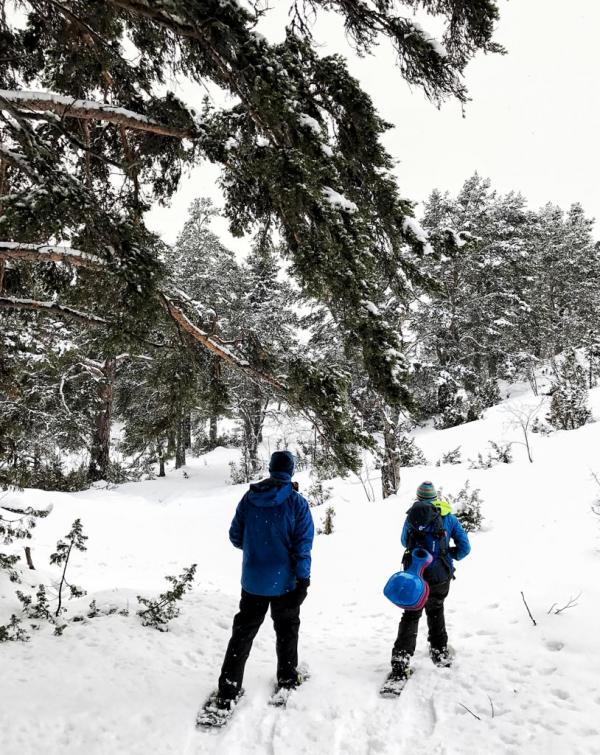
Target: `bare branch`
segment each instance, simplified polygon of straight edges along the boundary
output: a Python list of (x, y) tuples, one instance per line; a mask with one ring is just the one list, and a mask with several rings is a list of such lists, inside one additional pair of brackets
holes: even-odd
[(462, 707), (469, 713), (478, 720), (481, 721), (481, 718), (468, 708), (468, 707), (463, 704), (459, 702), (459, 705)]
[(523, 591), (521, 591), (521, 595), (526, 608), (529, 615), (532, 621), (534, 626), (537, 626), (537, 623), (533, 617), (530, 610), (525, 598)]

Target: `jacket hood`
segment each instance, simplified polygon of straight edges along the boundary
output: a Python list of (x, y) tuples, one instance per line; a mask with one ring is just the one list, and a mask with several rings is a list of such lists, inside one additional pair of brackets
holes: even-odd
[(250, 489), (246, 495), (247, 501), (253, 505), (260, 507), (273, 507), (281, 504), (288, 499), (293, 491), (291, 481), (285, 481), (269, 478), (256, 483), (251, 484)]

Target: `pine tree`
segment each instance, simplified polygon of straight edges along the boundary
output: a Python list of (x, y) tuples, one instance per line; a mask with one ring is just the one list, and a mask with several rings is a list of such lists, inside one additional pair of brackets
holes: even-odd
[[(254, 31), (260, 13), (234, 3), (163, 0), (151, 4), (137, 0), (79, 0), (66, 4), (48, 0), (22, 0), (24, 16), (14, 20), (0, 13), (4, 65), (0, 71), (0, 165), (2, 209), (0, 216), (0, 307), (94, 328), (109, 343), (89, 358), (106, 360), (128, 350), (122, 342), (146, 339), (163, 311), (192, 339), (240, 372), (270, 384), (316, 416), (347, 462), (357, 463), (348, 446), (362, 441), (347, 411), (347, 376), (323, 374), (294, 355), (278, 377), (263, 374), (195, 323), (197, 308), (165, 281), (158, 240), (146, 227), (143, 215), (153, 201), (168, 202), (186, 164), (203, 156), (221, 166), (226, 211), (233, 233), (242, 234), (259, 224), (279, 233), (294, 276), (305, 293), (329, 307), (346, 345), (359, 351), (374, 387), (393, 404), (405, 399), (405, 375), (396, 331), (372, 306), (382, 299), (382, 274), (399, 297), (407, 296), (407, 280), (419, 278), (419, 260), (428, 243), (414, 220), (412, 204), (401, 198), (381, 139), (387, 127), (340, 57), (318, 55), (306, 20), (312, 11), (332, 10), (340, 14), (355, 45), (362, 53), (372, 50), (380, 33), (393, 40), (402, 76), (437, 101), (450, 96), (466, 101), (463, 68), (478, 50), (501, 51), (491, 40), (498, 11), (492, 0), (452, 0), (442, 5), (412, 0), (402, 3), (409, 12), (420, 8), (437, 17), (444, 29), (441, 44), (386, 2), (367, 8), (362, 2), (312, 2), (304, 8), (295, 3), (286, 39), (273, 45)], [(206, 103), (200, 118), (163, 86), (171, 75), (218, 86), (231, 97), (222, 109)], [(57, 261), (79, 271), (73, 287), (54, 280), (43, 298), (36, 298), (20, 269), (33, 264), (36, 277), (45, 265), (54, 276)], [(5, 260), (17, 263), (17, 275), (7, 271)], [(135, 47), (135, 66), (125, 51)], [(92, 467), (105, 466), (105, 453)]]

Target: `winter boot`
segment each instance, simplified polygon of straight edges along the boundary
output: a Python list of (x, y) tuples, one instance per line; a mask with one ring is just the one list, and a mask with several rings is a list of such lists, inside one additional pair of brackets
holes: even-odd
[(430, 647), (430, 655), (431, 659), (434, 664), (439, 667), (450, 667), (452, 664), (453, 658), (451, 653), (448, 647), (444, 647), (439, 649)]
[(385, 681), (380, 690), (380, 695), (384, 697), (395, 697), (399, 696), (412, 672), (410, 665), (410, 655), (403, 653), (398, 656), (395, 656), (392, 661), (392, 669)]

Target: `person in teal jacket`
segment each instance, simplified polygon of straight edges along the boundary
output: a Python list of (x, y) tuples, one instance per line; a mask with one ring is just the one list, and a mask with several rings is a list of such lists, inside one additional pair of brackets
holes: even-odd
[[(447, 501), (438, 499), (433, 483), (426, 481), (418, 487), (416, 501), (408, 511), (401, 535), (401, 542), (406, 549), (403, 562), (405, 568), (409, 565), (412, 550), (417, 547), (425, 548), (434, 558), (423, 574), (430, 587), (429, 597), (424, 609), (427, 617), (430, 654), (434, 663), (439, 666), (449, 666), (451, 662), (444, 612), (444, 604), (455, 572), (454, 562), (465, 558), (471, 550), (468, 536), (457, 517), (451, 513), (451, 508)], [(390, 685), (407, 680), (410, 673), (410, 660), (415, 651), (419, 622), (423, 610), (405, 610), (401, 618), (396, 641), (393, 647), (391, 663), (392, 669), (387, 681)]]

